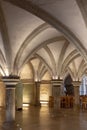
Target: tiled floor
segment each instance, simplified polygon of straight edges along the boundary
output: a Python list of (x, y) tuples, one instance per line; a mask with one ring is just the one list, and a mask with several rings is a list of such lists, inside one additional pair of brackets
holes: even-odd
[[(23, 109), (23, 111), (17, 111), (16, 114), (16, 123), (17, 129), (14, 130), (87, 130), (87, 110), (83, 111), (82, 110), (77, 112), (71, 109), (66, 109), (56, 110), (56, 111), (50, 108), (50, 109), (47, 107), (31, 107), (31, 106), (28, 108)], [(4, 110), (0, 110), (0, 124), (1, 126), (4, 120)], [(8, 130), (13, 130), (12, 128)], [(0, 130), (3, 130), (2, 127)]]

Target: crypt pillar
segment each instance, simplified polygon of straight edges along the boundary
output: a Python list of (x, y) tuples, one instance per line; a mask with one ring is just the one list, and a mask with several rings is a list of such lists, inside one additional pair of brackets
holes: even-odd
[[(3, 126), (6, 130), (7, 129), (12, 127), (12, 130), (14, 125), (15, 125), (15, 87), (18, 81), (19, 81), (19, 77), (17, 76), (10, 76), (8, 77), (3, 77), (3, 82), (5, 83), (6, 89), (6, 118), (4, 124), (3, 122)], [(16, 129), (16, 126), (13, 128)]]
[(16, 110), (22, 110), (23, 98), (23, 85), (21, 81), (17, 83), (16, 88), (16, 96), (15, 94), (16, 98)]
[(51, 81), (52, 85), (52, 94), (54, 98), (54, 109), (60, 109), (60, 100), (61, 88), (62, 80), (53, 80)]
[(80, 108), (80, 104), (79, 93), (79, 89), (81, 82), (79, 81), (73, 81), (74, 91), (74, 110), (79, 110)]
[(40, 82), (38, 81), (35, 82), (34, 93), (34, 105), (37, 106), (41, 106), (40, 101)]

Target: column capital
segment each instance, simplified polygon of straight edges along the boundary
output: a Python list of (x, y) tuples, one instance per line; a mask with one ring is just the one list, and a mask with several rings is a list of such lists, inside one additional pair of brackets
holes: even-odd
[(42, 82), (39, 81), (35, 81), (35, 85), (38, 87), (40, 87), (40, 83)]
[(35, 83), (41, 83), (41, 81), (35, 81)]
[(5, 84), (5, 85), (11, 87), (9, 86), (14, 86), (19, 82), (20, 78), (19, 76), (11, 75), (9, 76), (4, 76), (3, 75), (2, 80)]
[(59, 85), (60, 86), (63, 80), (57, 79), (58, 80), (54, 79), (50, 81), (52, 82), (51, 83), (55, 85)]
[(81, 83), (81, 81), (73, 81), (72, 83), (74, 87), (79, 87)]

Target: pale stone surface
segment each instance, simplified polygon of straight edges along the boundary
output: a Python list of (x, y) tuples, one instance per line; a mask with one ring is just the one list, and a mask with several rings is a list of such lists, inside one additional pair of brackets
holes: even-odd
[(34, 84), (24, 84), (23, 87), (23, 103), (30, 103), (34, 100), (33, 99), (34, 91), (33, 93), (34, 89), (33, 91)]
[(5, 86), (3, 82), (0, 82), (0, 107), (5, 107), (5, 94), (6, 90), (5, 92)]
[[(55, 111), (51, 108), (45, 107), (31, 107), (31, 105), (28, 109), (27, 106), (21, 113), (21, 111), (16, 113), (16, 119), (17, 130), (19, 130), (20, 130), (21, 127), (22, 129), (23, 130), (87, 130), (87, 113), (86, 109), (83, 113), (83, 111), (80, 111), (76, 112), (72, 110), (74, 109), (63, 109)], [(2, 110), (0, 110), (0, 126), (2, 126), (2, 122), (4, 121), (4, 111)], [(8, 130), (16, 130), (16, 129), (14, 129), (14, 125), (12, 128), (11, 126)], [(1, 127), (0, 130), (3, 130)]]
[(52, 86), (49, 84), (41, 84), (40, 89), (40, 100), (48, 101), (49, 100), (49, 96), (53, 95), (52, 94)]
[(6, 88), (6, 122), (11, 122), (15, 120), (15, 88), (11, 88), (11, 89)]
[[(20, 81), (16, 86), (16, 109), (22, 109), (23, 99), (23, 85)], [(19, 93), (20, 93), (20, 94), (19, 95)]]

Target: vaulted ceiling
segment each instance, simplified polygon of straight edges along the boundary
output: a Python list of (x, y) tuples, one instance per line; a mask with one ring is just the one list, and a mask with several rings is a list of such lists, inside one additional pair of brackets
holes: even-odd
[(87, 7), (86, 9), (87, 4), (86, 0), (1, 0), (0, 3), (0, 71), (2, 75), (7, 75), (11, 74), (15, 75), (19, 75), (23, 78), (24, 73), (25, 73), (25, 77), (28, 76), (28, 78), (32, 78), (35, 80), (40, 80), (45, 79), (45, 76), (51, 78), (55, 79), (60, 78), (64, 78), (69, 72), (73, 79), (73, 80), (77, 80), (81, 78), (82, 75), (86, 73), (87, 67)]

